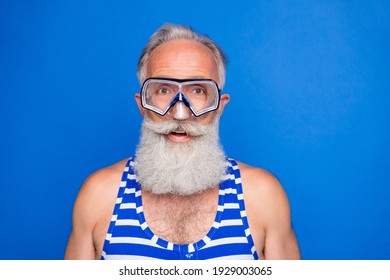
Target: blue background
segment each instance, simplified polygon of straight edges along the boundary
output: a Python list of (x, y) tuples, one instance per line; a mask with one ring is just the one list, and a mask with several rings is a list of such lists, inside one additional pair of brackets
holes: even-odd
[(82, 183), (90, 173), (133, 154), (138, 141), (141, 119), (133, 97), (140, 88), (136, 79), (136, 64), (141, 50), (152, 33), (165, 22), (187, 24), (209, 35), (224, 48), (230, 59), (225, 90), (232, 95), (221, 122), (221, 138), (228, 155), (246, 163), (267, 169), (278, 177), (290, 198), (293, 222), (304, 259), (390, 259), (389, 185), (390, 173), (389, 124), (390, 6), (388, 1), (160, 1), (2, 1), (0, 5), (0, 259), (62, 259), (71, 226), (71, 214), (74, 200)]

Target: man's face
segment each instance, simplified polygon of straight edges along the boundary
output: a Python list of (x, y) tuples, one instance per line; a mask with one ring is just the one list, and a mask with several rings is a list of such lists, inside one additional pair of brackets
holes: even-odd
[[(151, 55), (147, 68), (146, 78), (155, 77), (181, 79), (211, 79), (219, 83), (218, 67), (210, 49), (204, 46), (200, 43), (187, 40), (174, 40), (165, 43), (156, 48)], [(148, 110), (148, 117), (154, 122), (161, 122), (170, 119), (174, 119), (178, 110), (184, 110), (187, 112), (181, 112), (181, 116), (189, 116), (184, 120), (197, 122), (202, 125), (210, 124), (215, 118), (216, 114), (221, 114), (225, 105), (229, 100), (229, 95), (223, 94), (221, 97), (220, 105), (218, 110), (203, 115), (198, 117), (193, 116), (191, 111), (183, 104), (178, 102), (170, 109), (166, 115), (162, 116)], [(173, 133), (167, 134), (167, 138), (172, 141), (182, 143), (191, 140), (192, 136), (185, 134), (181, 130)], [(145, 114), (145, 109), (141, 106), (140, 95), (136, 93), (136, 100), (142, 114)]]
[[(219, 184), (221, 178), (226, 172), (226, 161), (224, 152), (219, 142), (218, 131), (218, 121), (225, 105), (229, 100), (229, 95), (223, 93), (218, 110), (207, 113), (198, 117), (193, 116), (191, 110), (181, 102), (176, 102), (174, 106), (163, 116), (149, 110), (144, 109), (141, 104), (140, 94), (136, 94), (136, 100), (140, 110), (144, 117), (140, 142), (136, 154), (136, 162), (134, 167), (143, 190), (147, 190), (155, 194), (166, 194), (189, 195), (207, 190)], [(154, 50), (148, 64), (146, 78), (197, 79), (211, 79), (219, 83), (218, 67), (211, 51), (206, 47), (199, 43), (186, 40), (175, 40), (163, 44)]]

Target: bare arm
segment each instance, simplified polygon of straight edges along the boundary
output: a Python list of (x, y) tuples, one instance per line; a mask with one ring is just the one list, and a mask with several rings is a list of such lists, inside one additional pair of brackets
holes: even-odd
[(262, 258), (267, 259), (301, 259), (298, 243), (291, 224), (291, 219), (290, 208), (287, 196), (279, 181), (271, 174), (264, 170), (248, 166), (240, 163), (244, 192), (245, 203), (247, 208), (247, 214), (251, 232), (254, 240), (256, 249)]
[(284, 190), (278, 181), (274, 179), (273, 185), (269, 191), (268, 199), (269, 199), (267, 204), (269, 208), (268, 216), (266, 221), (265, 230), (265, 246), (264, 251), (265, 259), (301, 259), (298, 243), (291, 223), (291, 218), (289, 202)]
[(84, 183), (81, 188), (75, 203), (73, 211), (73, 219), (72, 228), (65, 254), (65, 259), (98, 259), (100, 258), (104, 241), (112, 214), (116, 199), (122, 173), (127, 160), (127, 158), (109, 167), (100, 170), (92, 174)]
[(96, 254), (93, 239), (94, 218), (91, 209), (93, 209), (92, 200), (90, 196), (93, 192), (92, 188), (92, 184), (90, 180), (87, 180), (83, 185), (79, 193), (74, 206), (73, 212), (72, 231), (70, 235), (65, 254), (65, 259), (96, 259)]

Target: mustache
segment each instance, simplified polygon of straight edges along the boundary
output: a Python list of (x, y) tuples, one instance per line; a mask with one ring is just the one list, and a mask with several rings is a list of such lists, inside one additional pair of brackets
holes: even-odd
[(165, 120), (161, 122), (154, 122), (147, 118), (145, 118), (144, 121), (145, 128), (149, 129), (157, 134), (167, 134), (178, 131), (183, 132), (190, 136), (201, 136), (207, 134), (207, 127), (193, 121), (180, 121), (172, 119), (173, 120)]

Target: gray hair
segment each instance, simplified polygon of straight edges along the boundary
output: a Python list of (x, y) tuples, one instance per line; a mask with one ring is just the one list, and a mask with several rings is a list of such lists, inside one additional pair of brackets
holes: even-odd
[(138, 66), (137, 75), (138, 79), (141, 84), (145, 81), (146, 77), (146, 71), (149, 60), (152, 53), (157, 47), (166, 42), (173, 40), (181, 39), (185, 39), (201, 43), (202, 44), (211, 50), (218, 66), (219, 86), (222, 89), (225, 82), (226, 72), (226, 68), (227, 58), (222, 49), (210, 38), (207, 35), (198, 33), (192, 28), (188, 26), (172, 24), (166, 24), (161, 27), (153, 34), (141, 53), (140, 58), (138, 62)]

